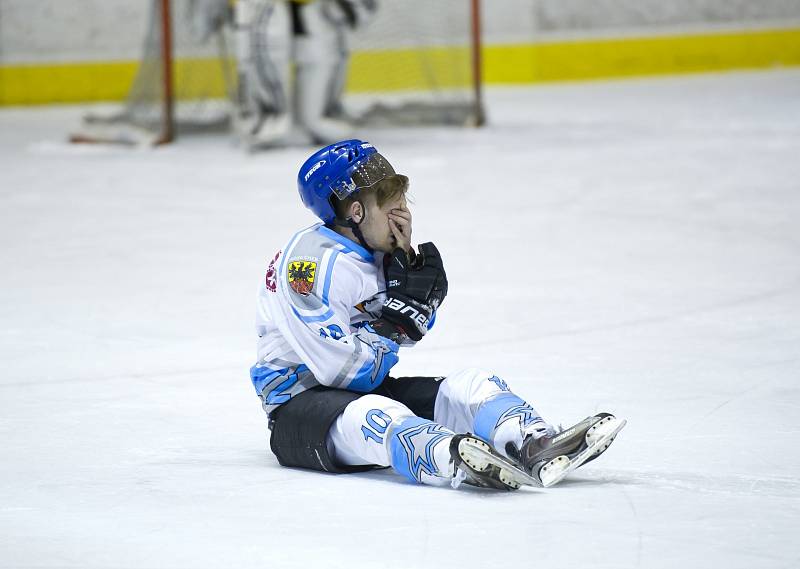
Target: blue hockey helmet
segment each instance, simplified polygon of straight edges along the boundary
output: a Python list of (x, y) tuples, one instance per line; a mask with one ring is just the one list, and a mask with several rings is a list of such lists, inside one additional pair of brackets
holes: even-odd
[(298, 190), (304, 205), (313, 212), (326, 224), (332, 223), (337, 218), (331, 202), (334, 196), (341, 201), (362, 189), (370, 187), (387, 178), (398, 176), (390, 164), (370, 143), (356, 139), (339, 141), (315, 152), (301, 167), (298, 176)]

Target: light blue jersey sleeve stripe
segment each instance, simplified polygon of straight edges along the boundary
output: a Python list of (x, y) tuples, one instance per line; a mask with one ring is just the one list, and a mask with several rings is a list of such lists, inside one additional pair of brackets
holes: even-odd
[[(373, 346), (371, 349), (373, 357), (366, 362), (358, 371), (346, 388), (351, 391), (362, 392), (367, 393), (372, 391), (380, 385), (388, 375), (390, 370), (399, 360), (397, 353), (399, 349), (399, 345), (388, 339), (378, 337), (378, 341), (382, 342), (383, 346), (377, 348)], [(374, 334), (370, 327), (369, 331)]]
[(333, 317), (334, 313), (332, 309), (329, 308), (324, 314), (316, 316), (304, 316), (300, 314), (296, 308), (292, 305), (292, 311), (302, 322), (307, 323), (323, 322)]
[(370, 263), (374, 261), (374, 255), (360, 245), (352, 241), (323, 225), (318, 228), (318, 231), (341, 245), (345, 252), (350, 252), (355, 253), (361, 257), (365, 261)]
[(324, 284), (322, 298), (322, 302), (325, 306), (329, 306), (329, 294), (332, 277), (332, 273), (335, 261), (339, 254), (339, 250), (335, 250), (331, 255), (329, 259), (324, 281)]

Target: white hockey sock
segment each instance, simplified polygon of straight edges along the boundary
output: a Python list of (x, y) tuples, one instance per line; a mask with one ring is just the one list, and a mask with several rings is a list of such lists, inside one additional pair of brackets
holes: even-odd
[(393, 425), (390, 440), (391, 464), (396, 471), (412, 481), (428, 484), (439, 485), (448, 485), (454, 473), (449, 447), (454, 433), (440, 424), (415, 416), (405, 418)]

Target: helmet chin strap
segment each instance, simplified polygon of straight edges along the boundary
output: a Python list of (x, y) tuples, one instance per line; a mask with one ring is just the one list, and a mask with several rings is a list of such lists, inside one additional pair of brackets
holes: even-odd
[(342, 227), (346, 227), (352, 230), (353, 233), (361, 246), (366, 249), (369, 253), (373, 254), (374, 250), (367, 244), (359, 225), (366, 219), (366, 209), (361, 201), (357, 201), (361, 206), (364, 213), (360, 222), (356, 222), (350, 217), (343, 219), (338, 216), (334, 218), (334, 224)]

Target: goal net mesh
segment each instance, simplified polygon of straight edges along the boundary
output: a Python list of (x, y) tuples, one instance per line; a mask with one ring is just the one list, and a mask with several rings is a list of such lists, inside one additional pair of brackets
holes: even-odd
[[(350, 53), (345, 91), (342, 100), (345, 111), (358, 124), (479, 124), (482, 113), (476, 95), (473, 68), (472, 2), (468, 0), (382, 0), (375, 16), (367, 25), (348, 34)], [(221, 15), (213, 31), (197, 24), (198, 13), (192, 0), (150, 0), (147, 28), (138, 69), (122, 108), (111, 114), (86, 116), (81, 132), (72, 137), (74, 141), (150, 142), (167, 142), (172, 136), (195, 131), (223, 130), (229, 127), (233, 107), (236, 103), (237, 77), (231, 9)], [(172, 53), (165, 55), (164, 17), (170, 18)], [(165, 104), (169, 89), (165, 71), (170, 56), (172, 105)]]
[(477, 120), (478, 106), (476, 99), (472, 56), (475, 39), (472, 34), (472, 3), (468, 0), (406, 0), (381, 2), (374, 21), (353, 33), (350, 44), (352, 52), (344, 101), (362, 121), (438, 123), (464, 124)]

